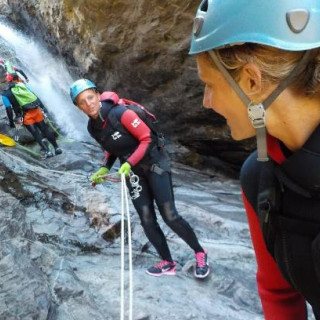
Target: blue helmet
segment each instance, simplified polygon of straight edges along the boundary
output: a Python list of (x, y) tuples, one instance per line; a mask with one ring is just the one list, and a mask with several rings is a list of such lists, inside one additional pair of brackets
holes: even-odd
[(87, 79), (80, 79), (76, 81), (75, 81), (70, 88), (70, 96), (74, 104), (75, 104), (75, 100), (80, 93), (88, 89), (95, 89), (97, 88), (95, 84), (91, 81)]
[(214, 49), (248, 42), (262, 44), (286, 50), (295, 51), (308, 50), (313, 48), (320, 47), (320, 0), (261, 0), (257, 1), (251, 0), (202, 0), (198, 9), (194, 22), (191, 43), (190, 54), (196, 54)]

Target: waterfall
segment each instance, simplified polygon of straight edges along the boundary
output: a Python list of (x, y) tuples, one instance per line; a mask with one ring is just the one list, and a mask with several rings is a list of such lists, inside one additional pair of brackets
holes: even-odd
[(9, 59), (13, 64), (24, 71), (30, 80), (28, 86), (42, 101), (50, 113), (54, 115), (54, 120), (67, 136), (79, 140), (88, 140), (89, 136), (86, 129), (87, 117), (74, 107), (71, 101), (69, 94), (69, 89), (74, 80), (68, 71), (66, 64), (61, 57), (55, 56), (40, 42), (42, 41), (37, 42), (28, 37), (5, 21), (0, 20), (0, 37), (4, 43), (5, 49), (1, 47), (0, 59)]

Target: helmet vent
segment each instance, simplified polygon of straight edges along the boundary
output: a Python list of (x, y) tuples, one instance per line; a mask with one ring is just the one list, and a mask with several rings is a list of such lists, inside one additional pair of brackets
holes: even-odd
[(193, 32), (194, 36), (198, 36), (202, 28), (204, 21), (203, 17), (196, 17), (194, 20), (193, 28)]
[(202, 4), (200, 6), (200, 10), (204, 12), (207, 12), (208, 10), (208, 0), (204, 0)]
[(200, 10), (198, 11), (198, 15), (195, 17), (193, 25), (193, 34), (194, 36), (198, 36), (201, 31), (204, 22), (204, 18), (207, 12), (208, 8), (208, 0), (204, 0), (200, 5)]
[(297, 9), (287, 12), (286, 17), (288, 25), (292, 32), (297, 33), (299, 33), (303, 31), (307, 25), (309, 20), (309, 15), (310, 17), (309, 11), (305, 9)]

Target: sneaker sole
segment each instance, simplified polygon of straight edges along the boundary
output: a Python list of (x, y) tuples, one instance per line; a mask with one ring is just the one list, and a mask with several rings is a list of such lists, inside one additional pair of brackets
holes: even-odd
[(168, 275), (172, 276), (177, 274), (176, 273), (175, 271), (169, 271), (157, 274), (151, 273), (147, 271), (146, 272), (147, 274), (151, 276), (159, 277), (163, 275)]
[(201, 279), (205, 278), (209, 275), (210, 271), (210, 269), (208, 269), (207, 273), (203, 275), (197, 275), (195, 271), (194, 274), (194, 276), (199, 279)]

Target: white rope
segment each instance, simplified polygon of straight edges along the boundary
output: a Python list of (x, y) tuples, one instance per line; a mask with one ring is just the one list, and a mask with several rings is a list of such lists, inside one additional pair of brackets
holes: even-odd
[(125, 214), (124, 212), (126, 209), (127, 219), (128, 244), (129, 272), (129, 320), (133, 320), (133, 283), (132, 260), (132, 249), (131, 226), (131, 222), (129, 208), (127, 187), (126, 186), (126, 181), (125, 176), (123, 173), (121, 176), (121, 290), (120, 294), (121, 298), (120, 305), (120, 320), (124, 320), (124, 250), (125, 252), (124, 245), (125, 232), (124, 227)]
[(128, 192), (125, 181), (124, 182), (124, 187), (125, 195), (126, 207), (128, 228), (128, 236), (129, 266), (129, 320), (133, 320), (133, 273), (132, 260), (133, 262), (132, 255), (132, 241), (131, 222), (129, 208), (128, 196)]
[(120, 320), (124, 320), (124, 193), (123, 178), (121, 174), (121, 268), (120, 293)]

